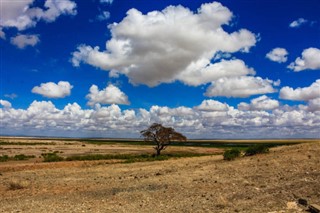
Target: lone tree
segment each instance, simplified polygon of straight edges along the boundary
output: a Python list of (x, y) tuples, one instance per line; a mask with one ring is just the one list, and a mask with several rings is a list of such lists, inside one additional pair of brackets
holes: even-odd
[(142, 137), (144, 137), (144, 141), (152, 141), (155, 145), (154, 150), (155, 148), (156, 152), (155, 156), (159, 156), (161, 151), (165, 149), (166, 149), (166, 147), (170, 145), (172, 141), (186, 141), (187, 138), (182, 134), (178, 132), (176, 132), (173, 128), (169, 127), (165, 127), (160, 124), (156, 123), (154, 123), (147, 129), (140, 132)]

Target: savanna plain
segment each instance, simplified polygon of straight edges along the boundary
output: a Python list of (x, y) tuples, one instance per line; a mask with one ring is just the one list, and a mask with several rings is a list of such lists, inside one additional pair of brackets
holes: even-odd
[[(320, 140), (298, 140), (200, 141), (189, 141), (180, 145), (174, 144), (162, 152), (160, 157), (152, 157), (153, 149), (151, 144), (133, 140), (63, 139), (36, 138), (2, 137), (0, 141), (0, 212), (271, 212), (306, 212), (306, 207), (297, 203), (302, 198), (310, 203), (320, 204)], [(236, 147), (243, 151), (251, 143), (267, 143), (270, 147), (269, 153), (239, 157), (230, 161), (223, 160), (223, 154), (225, 150)]]

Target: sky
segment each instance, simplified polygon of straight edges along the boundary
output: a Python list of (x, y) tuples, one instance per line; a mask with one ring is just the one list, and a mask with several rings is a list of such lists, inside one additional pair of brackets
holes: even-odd
[(28, 0), (0, 0), (0, 135), (17, 135), (71, 137), (96, 137), (139, 138), (141, 131), (156, 122), (173, 128), (190, 138), (209, 138), (213, 139), (228, 138), (320, 138), (320, 4), (318, 0), (226, 0), (216, 1), (198, 0)]

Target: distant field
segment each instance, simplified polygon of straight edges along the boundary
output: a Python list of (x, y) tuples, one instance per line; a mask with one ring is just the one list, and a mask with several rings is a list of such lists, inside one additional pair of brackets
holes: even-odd
[[(141, 139), (133, 139), (95, 138), (52, 138), (30, 137), (0, 137), (0, 145), (46, 145), (59, 144), (63, 143), (64, 145), (68, 144), (70, 145), (76, 143), (84, 143), (100, 145), (104, 144), (135, 145), (144, 146), (153, 145), (152, 142), (145, 142)], [(246, 147), (257, 143), (266, 145), (271, 146), (286, 145), (302, 143), (318, 142), (320, 139), (191, 139), (184, 142), (173, 142), (171, 146), (183, 146), (206, 147), (215, 147), (219, 148), (238, 147)]]

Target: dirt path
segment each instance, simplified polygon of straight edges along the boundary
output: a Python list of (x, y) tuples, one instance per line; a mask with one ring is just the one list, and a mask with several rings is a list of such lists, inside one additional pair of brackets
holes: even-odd
[[(313, 143), (275, 148), (268, 154), (242, 158), (231, 162), (222, 161), (222, 156), (213, 156), (128, 164), (111, 164), (107, 161), (91, 162), (74, 162), (50, 163), (51, 166), (37, 169), (31, 168), (14, 171), (0, 171), (0, 212), (302, 212), (301, 208), (294, 203), (298, 196), (303, 197), (314, 203), (320, 203), (320, 143)], [(23, 188), (13, 190), (15, 183)]]

